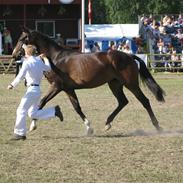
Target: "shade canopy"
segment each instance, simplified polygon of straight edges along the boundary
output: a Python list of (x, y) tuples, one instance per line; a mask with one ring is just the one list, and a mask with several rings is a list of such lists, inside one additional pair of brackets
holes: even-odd
[(123, 37), (131, 38), (134, 37), (138, 37), (139, 35), (139, 25), (137, 24), (94, 24), (92, 25), (85, 25), (85, 35), (87, 40), (91, 39), (100, 40), (115, 40), (119, 39)]

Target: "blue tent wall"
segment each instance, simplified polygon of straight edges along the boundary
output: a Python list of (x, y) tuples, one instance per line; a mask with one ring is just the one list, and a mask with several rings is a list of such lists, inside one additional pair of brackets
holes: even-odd
[(107, 51), (109, 48), (111, 40), (112, 41), (114, 41), (117, 46), (121, 43), (126, 42), (126, 40), (129, 40), (131, 43), (131, 49), (134, 54), (136, 53), (137, 49), (136, 43), (135, 43), (133, 39), (124, 37), (123, 38), (115, 39), (103, 39), (105, 38), (98, 39), (100, 38), (94, 39), (96, 38), (88, 39), (86, 38), (87, 43), (87, 47), (91, 49), (92, 49), (93, 46), (95, 42), (98, 42), (100, 46), (101, 44), (101, 51)]

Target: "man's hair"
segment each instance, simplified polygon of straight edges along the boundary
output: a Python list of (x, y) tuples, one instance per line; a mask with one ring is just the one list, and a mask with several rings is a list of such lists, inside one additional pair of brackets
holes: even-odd
[(27, 45), (25, 48), (25, 50), (26, 54), (32, 56), (32, 55), (36, 55), (36, 53), (37, 51), (35, 46), (33, 45)]

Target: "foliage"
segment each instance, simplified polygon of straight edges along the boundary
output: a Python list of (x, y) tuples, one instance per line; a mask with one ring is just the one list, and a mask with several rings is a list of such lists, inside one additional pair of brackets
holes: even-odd
[[(104, 23), (112, 23), (110, 24), (119, 23), (137, 23), (138, 19), (138, 16), (144, 14), (148, 15), (153, 14), (153, 15), (164, 14), (177, 14), (181, 13), (183, 4), (183, 2), (178, 0), (173, 0), (175, 1), (169, 0), (165, 0), (167, 1), (161, 0), (140, 0), (142, 1), (136, 0), (130, 0), (132, 1), (126, 0), (92, 0), (92, 14), (93, 18), (92, 22), (93, 24)], [(85, 5), (87, 5), (88, 1), (89, 0), (87, 0)], [(86, 6), (86, 12), (88, 7)]]
[[(104, 0), (91, 0), (92, 4), (92, 23), (103, 24), (101, 23), (106, 23), (106, 19), (107, 15), (105, 5)], [(86, 9), (85, 15), (86, 13), (86, 21), (88, 24), (88, 0), (86, 0), (86, 4), (85, 7), (86, 5), (85, 11)]]

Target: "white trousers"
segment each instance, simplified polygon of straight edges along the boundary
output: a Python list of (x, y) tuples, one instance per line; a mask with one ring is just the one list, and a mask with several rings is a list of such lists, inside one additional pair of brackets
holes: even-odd
[(38, 103), (39, 105), (41, 95), (40, 88), (39, 86), (29, 86), (25, 94), (22, 98), (20, 103), (17, 109), (17, 114), (16, 121), (14, 129), (14, 133), (20, 135), (26, 135), (27, 130), (26, 125), (26, 120), (27, 114), (28, 114), (30, 118), (35, 119), (41, 120), (46, 119), (53, 117), (55, 117), (55, 107), (51, 107), (39, 110), (38, 109)]

